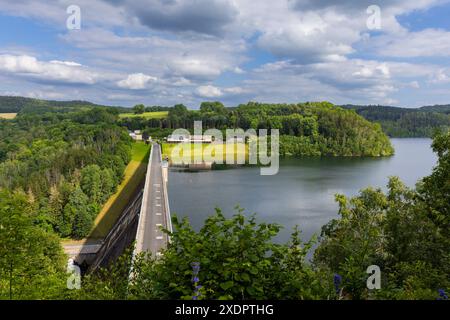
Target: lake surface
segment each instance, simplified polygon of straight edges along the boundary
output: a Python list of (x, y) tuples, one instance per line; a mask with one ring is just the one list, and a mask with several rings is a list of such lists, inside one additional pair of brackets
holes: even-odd
[(181, 217), (188, 217), (196, 231), (202, 226), (206, 217), (214, 213), (216, 207), (220, 207), (226, 216), (232, 216), (236, 204), (243, 208), (247, 214), (256, 213), (259, 221), (275, 222), (285, 226), (276, 240), (284, 242), (288, 240), (293, 227), (298, 224), (306, 240), (315, 233), (320, 233), (321, 227), (332, 219), (338, 217), (338, 206), (334, 199), (335, 193), (341, 193), (349, 196), (357, 194), (359, 190), (369, 186), (385, 188), (389, 176), (395, 175), (412, 188), (418, 180), (430, 174), (438, 159), (431, 149), (431, 139), (391, 139), (396, 152), (394, 156), (383, 158), (321, 158), (281, 159), (279, 173), (274, 176), (260, 176), (258, 168), (242, 168), (216, 171), (196, 172), (184, 172), (170, 171), (168, 187), (171, 212)]

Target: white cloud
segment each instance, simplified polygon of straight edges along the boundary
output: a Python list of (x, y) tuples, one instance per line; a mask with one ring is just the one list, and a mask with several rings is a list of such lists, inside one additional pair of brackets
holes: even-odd
[(201, 86), (197, 88), (196, 92), (200, 97), (209, 98), (217, 98), (223, 96), (223, 92), (218, 88), (214, 86), (210, 85), (205, 85), (207, 86)]
[(241, 72), (238, 65), (246, 60), (243, 53), (247, 48), (244, 40), (223, 40), (208, 38), (182, 38), (177, 37), (169, 39), (159, 35), (152, 35), (147, 37), (119, 36), (112, 32), (99, 29), (87, 29), (74, 33), (70, 33), (61, 37), (64, 41), (81, 49), (86, 54), (102, 58), (95, 60), (96, 64), (111, 68), (122, 69), (128, 73), (135, 73), (140, 72), (152, 74), (160, 79), (174, 77), (198, 81), (209, 81), (220, 76), (225, 71)]
[(215, 62), (212, 58), (210, 61), (190, 58), (181, 59), (170, 62), (169, 63), (170, 68), (177, 74), (188, 77), (201, 78), (212, 78), (216, 77), (220, 75), (222, 71), (222, 67)]
[(235, 67), (233, 70), (234, 73), (239, 74), (244, 74), (245, 72), (244, 70), (239, 67)]
[(352, 73), (353, 76), (358, 77), (368, 78), (378, 76), (389, 78), (390, 76), (390, 70), (387, 64), (383, 63), (378, 65), (371, 63), (372, 64), (367, 63), (363, 63), (361, 69)]
[(378, 54), (383, 56), (407, 58), (416, 57), (446, 57), (450, 56), (450, 32), (444, 30), (434, 29), (427, 29), (422, 31), (412, 32), (405, 32), (393, 35), (386, 35), (374, 38), (367, 39), (367, 46), (375, 49)]
[(63, 65), (70, 66), (82, 66), (81, 64), (71, 61), (63, 61), (55, 60), (51, 60), (50, 63)]
[(450, 70), (446, 70), (445, 68), (442, 68), (438, 70), (432, 75), (431, 76), (431, 80), (430, 78), (429, 82), (434, 84), (445, 83), (450, 82)]
[(240, 87), (229, 87), (222, 90), (228, 94), (235, 95), (240, 95), (245, 93), (249, 93), (244, 88)]
[(33, 56), (23, 55), (12, 55), (4, 54), (0, 56), (0, 72), (6, 72), (10, 74), (27, 77), (38, 80), (45, 81), (53, 81), (67, 83), (94, 84), (99, 77), (96, 73), (88, 70), (80, 64), (69, 61), (40, 61)]
[(147, 88), (150, 83), (158, 81), (157, 80), (157, 78), (141, 73), (134, 73), (136, 74), (131, 74), (125, 79), (121, 80), (117, 82), (117, 85), (122, 88), (136, 90), (143, 89)]
[(414, 89), (419, 89), (420, 87), (420, 85), (418, 81), (411, 81), (409, 84), (410, 87)]
[(343, 60), (345, 56), (353, 52), (352, 43), (356, 42), (360, 37), (358, 29), (352, 28), (352, 24), (342, 24), (338, 31), (334, 26), (346, 17), (331, 15), (322, 16), (316, 13), (308, 13), (301, 15), (290, 12), (286, 12), (286, 17), (276, 25), (267, 27), (264, 23), (261, 27), (264, 31), (258, 42), (261, 47), (268, 50), (277, 56), (283, 58), (291, 58), (303, 63), (308, 63), (320, 61), (339, 61)]

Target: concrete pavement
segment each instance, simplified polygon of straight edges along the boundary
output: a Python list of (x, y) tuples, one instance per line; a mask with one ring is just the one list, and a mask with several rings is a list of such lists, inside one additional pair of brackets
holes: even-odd
[(151, 252), (153, 256), (158, 256), (162, 249), (166, 248), (169, 240), (167, 235), (161, 231), (161, 228), (168, 229), (170, 216), (168, 205), (166, 185), (163, 179), (161, 155), (161, 149), (159, 145), (155, 143), (152, 147), (146, 179), (144, 193), (136, 239), (136, 249), (135, 253), (147, 252)]

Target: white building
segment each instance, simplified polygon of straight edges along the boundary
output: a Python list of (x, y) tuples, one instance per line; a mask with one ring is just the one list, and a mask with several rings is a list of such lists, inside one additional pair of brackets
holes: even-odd
[(191, 135), (177, 134), (175, 135), (171, 135), (167, 137), (167, 142), (170, 143), (212, 143), (212, 136), (208, 135)]
[(129, 134), (132, 139), (136, 141), (142, 141), (143, 139), (142, 133), (141, 130), (135, 130), (134, 132), (130, 132)]
[(169, 135), (167, 138), (167, 142), (170, 143), (185, 143), (190, 141), (190, 136), (188, 135), (178, 134), (174, 134), (176, 135)]

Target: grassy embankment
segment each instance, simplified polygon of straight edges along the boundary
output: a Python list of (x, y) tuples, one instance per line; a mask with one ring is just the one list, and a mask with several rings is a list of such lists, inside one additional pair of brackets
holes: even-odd
[(147, 112), (140, 114), (129, 113), (125, 113), (119, 114), (119, 118), (136, 118), (155, 119), (162, 119), (167, 117), (168, 113), (167, 111), (159, 111), (157, 112)]
[(0, 119), (5, 119), (9, 120), (14, 119), (17, 115), (17, 113), (0, 113)]
[[(176, 144), (162, 143), (162, 151), (163, 157), (168, 157), (170, 162), (175, 164), (186, 163), (184, 164), (193, 163), (196, 156), (207, 162), (211, 162), (214, 158), (223, 159), (223, 163), (226, 163), (227, 156), (231, 156), (232, 152), (235, 160), (239, 156), (245, 157), (245, 162), (248, 163), (249, 153), (248, 144), (237, 143), (228, 150), (225, 143), (219, 144), (193, 144), (189, 143), (183, 144)], [(181, 148), (179, 153), (177, 154), (173, 152), (176, 146), (180, 146)], [(189, 144), (191, 152), (184, 155), (183, 149), (189, 150)]]
[(139, 186), (144, 180), (149, 157), (150, 146), (142, 142), (134, 142), (132, 150), (132, 158), (125, 170), (124, 175), (124, 179), (117, 189), (117, 192), (111, 196), (104, 206), (95, 220), (93, 229), (87, 239), (97, 239), (105, 237), (119, 217), (122, 212), (132, 199), (136, 192)]

